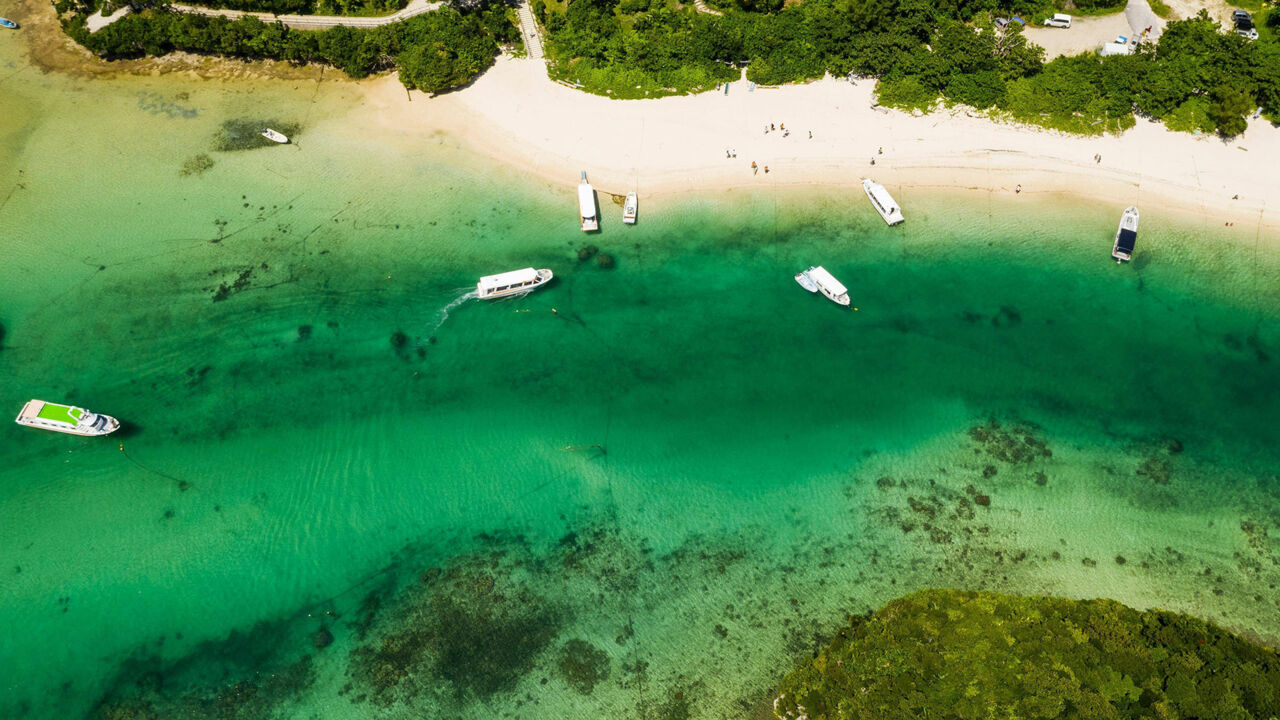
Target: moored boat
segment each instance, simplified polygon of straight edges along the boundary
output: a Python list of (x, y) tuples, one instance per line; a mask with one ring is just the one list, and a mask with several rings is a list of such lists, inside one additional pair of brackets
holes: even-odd
[(821, 266), (814, 266), (796, 275), (796, 280), (799, 284), (812, 292), (820, 292), (829, 299), (838, 304), (844, 306), (850, 305), (850, 299), (846, 287)]
[(276, 143), (285, 144), (289, 143), (289, 138), (283, 134), (275, 130), (268, 128), (264, 128), (261, 132), (262, 136)]
[(544, 285), (554, 277), (550, 269), (535, 269), (530, 267), (519, 270), (481, 277), (477, 285), (477, 298), (482, 299), (495, 299), (526, 294)]
[(1112, 256), (1119, 264), (1130, 260), (1135, 246), (1139, 221), (1139, 212), (1136, 206), (1129, 206), (1122, 214), (1113, 246)]
[(0, 17), (0, 27), (11, 29), (19, 29), (19, 24), (15, 21), (10, 20), (6, 18)]
[(33, 399), (25, 404), (15, 422), (21, 425), (70, 434), (86, 436), (106, 435), (118, 429), (120, 423), (115, 418), (76, 407)]
[(636, 191), (632, 191), (627, 194), (623, 211), (623, 220), (624, 224), (632, 225), (636, 223), (638, 208), (638, 197)]
[(587, 180), (585, 171), (581, 172), (581, 181), (578, 187), (578, 200), (580, 212), (581, 231), (590, 232), (598, 230), (599, 226), (597, 209), (594, 190)]
[(801, 271), (794, 276), (796, 282), (809, 292), (814, 293), (818, 292), (818, 287), (810, 277), (807, 271)]
[(904, 217), (897, 203), (883, 186), (866, 177), (862, 183), (863, 187), (871, 203), (888, 225), (892, 226), (904, 221)]

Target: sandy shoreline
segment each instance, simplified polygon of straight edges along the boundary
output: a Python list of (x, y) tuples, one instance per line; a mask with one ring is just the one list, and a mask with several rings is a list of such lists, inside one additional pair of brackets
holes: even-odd
[[(504, 57), (467, 89), (433, 98), (415, 94), (411, 102), (393, 76), (363, 84), (380, 133), (407, 139), (442, 132), (459, 139), (467, 148), (558, 184), (573, 185), (584, 169), (598, 190), (618, 194), (636, 188), (643, 198), (741, 188), (827, 186), (858, 187), (863, 176), (871, 175), (891, 188), (952, 189), (1013, 194), (1019, 184), (1025, 197), (1062, 193), (1103, 202), (1118, 215), (1125, 205), (1158, 206), (1220, 226), (1233, 222), (1250, 229), (1280, 229), (1274, 198), (1280, 197), (1280, 174), (1271, 166), (1280, 155), (1280, 130), (1261, 120), (1251, 121), (1248, 131), (1234, 141), (1170, 132), (1161, 125), (1140, 120), (1138, 126), (1118, 136), (1083, 137), (993, 121), (956, 109), (919, 116), (872, 107), (873, 83), (832, 80), (748, 92), (746, 82), (733, 83), (728, 92), (649, 100), (615, 101), (581, 92), (549, 81), (540, 62)], [(787, 138), (781, 130), (764, 132), (769, 123), (791, 130)], [(753, 176), (752, 160), (762, 168)]]

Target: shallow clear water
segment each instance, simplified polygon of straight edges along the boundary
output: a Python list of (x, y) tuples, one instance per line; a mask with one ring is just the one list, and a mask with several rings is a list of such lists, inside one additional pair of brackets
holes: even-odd
[[(129, 426), (113, 438), (80, 439), (0, 425), (0, 617), (10, 632), (0, 648), (0, 716), (42, 718), (157, 712), (159, 717), (751, 717), (767, 706), (771, 684), (838, 619), (919, 587), (947, 586), (1095, 597), (1186, 610), (1274, 641), (1278, 634), (1276, 524), (1280, 261), (1258, 241), (1147, 212), (1137, 262), (1120, 268), (1106, 258), (1118, 208), (899, 191), (911, 221), (887, 230), (855, 192), (718, 194), (644, 202), (641, 224), (585, 237), (573, 228), (572, 192), (470, 158), (439, 137), (361, 135), (357, 94), (345, 86), (132, 79), (88, 82), (33, 74), (0, 122), (0, 324), (0, 406), (16, 410), (30, 397), (67, 400), (121, 417)], [(555, 284), (519, 301), (456, 303), (480, 275), (530, 265), (554, 269)], [(294, 147), (213, 151), (223, 121), (267, 116), (301, 126)], [(850, 286), (856, 312), (801, 291), (790, 276), (819, 262)], [(577, 255), (588, 243), (617, 260), (612, 270)], [(204, 153), (214, 166), (183, 175), (189, 159)], [(605, 220), (622, 212), (602, 195)]]

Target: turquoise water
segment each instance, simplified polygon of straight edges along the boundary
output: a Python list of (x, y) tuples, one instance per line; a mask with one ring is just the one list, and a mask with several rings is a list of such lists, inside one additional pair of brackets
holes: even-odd
[[(1279, 638), (1277, 456), (1280, 260), (1259, 240), (1147, 211), (1137, 262), (1120, 268), (1107, 259), (1115, 212), (1082, 204), (898, 191), (911, 221), (888, 230), (854, 192), (715, 194), (647, 201), (640, 225), (584, 236), (573, 227), (571, 186), (557, 187), (480, 162), (438, 138), (368, 137), (353, 131), (362, 108), (347, 85), (225, 84), (169, 78), (82, 82), (46, 75), (16, 95), (1, 162), (0, 405), (17, 411), (29, 397), (64, 399), (123, 418), (128, 426), (115, 437), (84, 440), (0, 425), (0, 616), (9, 630), (0, 650), (0, 716), (20, 718), (767, 717), (771, 686), (835, 622), (917, 588), (943, 586), (1096, 597), (1188, 611), (1273, 641)], [(480, 275), (529, 265), (554, 269), (556, 283), (519, 301), (455, 304)], [(264, 115), (300, 126), (295, 147), (214, 151), (223, 121)], [(850, 286), (856, 312), (800, 291), (791, 274), (819, 262)], [(612, 270), (577, 255), (588, 243), (616, 259)], [(186, 160), (203, 152), (213, 168), (183, 175)], [(621, 213), (602, 195), (606, 219)]]

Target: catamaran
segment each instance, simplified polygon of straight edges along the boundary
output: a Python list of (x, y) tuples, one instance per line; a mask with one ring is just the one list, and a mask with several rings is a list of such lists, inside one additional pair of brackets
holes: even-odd
[(1136, 206), (1129, 206), (1122, 214), (1113, 246), (1112, 256), (1118, 264), (1131, 260), (1136, 240), (1139, 221), (1139, 212)]
[(52, 403), (33, 399), (26, 403), (14, 422), (21, 425), (70, 434), (86, 436), (106, 435), (118, 429), (119, 423), (117, 419), (69, 405)]
[(795, 281), (810, 292), (820, 292), (835, 303), (844, 306), (850, 305), (850, 300), (847, 289), (827, 271), (822, 266), (811, 266), (808, 270), (795, 274)]
[(623, 220), (624, 224), (632, 225), (636, 223), (636, 219), (638, 210), (638, 197), (636, 192), (632, 191), (627, 194), (623, 210)]
[(0, 27), (11, 29), (18, 29), (20, 25), (16, 22), (6, 18), (0, 17)]
[(582, 171), (580, 183), (578, 187), (578, 198), (580, 213), (581, 229), (585, 232), (590, 232), (598, 230), (599, 226), (597, 209), (594, 190), (587, 180), (585, 171)]
[(892, 226), (902, 222), (904, 217), (899, 206), (883, 186), (866, 177), (862, 183), (864, 189), (871, 203), (888, 225)]
[(544, 285), (554, 277), (550, 269), (536, 269), (532, 267), (484, 277), (481, 277), (477, 285), (477, 298), (482, 299), (495, 299), (526, 294)]
[(264, 128), (261, 132), (262, 136), (276, 143), (285, 144), (289, 143), (289, 138), (283, 134), (275, 130), (268, 128)]

